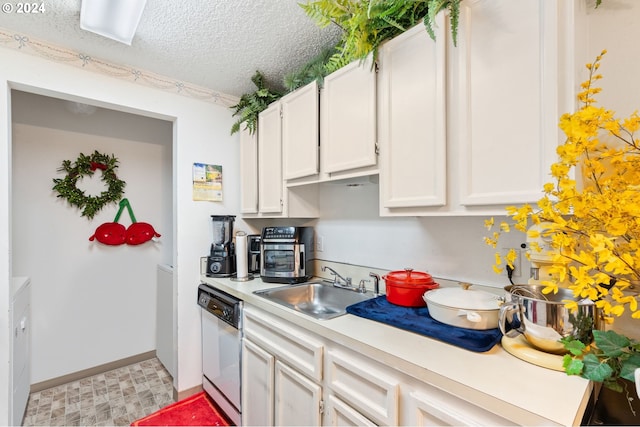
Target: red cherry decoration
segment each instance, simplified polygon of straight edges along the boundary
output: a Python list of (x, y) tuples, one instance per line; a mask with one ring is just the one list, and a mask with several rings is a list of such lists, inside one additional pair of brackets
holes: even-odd
[(120, 245), (125, 243), (126, 239), (126, 230), (124, 226), (118, 223), (114, 222), (105, 223), (97, 227), (95, 233), (88, 239), (92, 242), (95, 238), (99, 242), (108, 245)]
[(137, 222), (130, 225), (126, 231), (126, 243), (130, 245), (138, 245), (146, 242), (150, 240), (155, 237), (160, 237), (161, 235), (155, 231), (152, 225), (144, 222)]

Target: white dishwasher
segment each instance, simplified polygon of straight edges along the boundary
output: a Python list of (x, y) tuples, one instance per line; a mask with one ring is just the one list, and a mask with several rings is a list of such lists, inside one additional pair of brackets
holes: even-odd
[(241, 425), (241, 404), (240, 400), (241, 376), (241, 343), (242, 335), (241, 328), (242, 310), (243, 302), (236, 298), (220, 290), (205, 284), (200, 284), (198, 290), (198, 303), (201, 307), (202, 353), (203, 388), (226, 414), (235, 425)]

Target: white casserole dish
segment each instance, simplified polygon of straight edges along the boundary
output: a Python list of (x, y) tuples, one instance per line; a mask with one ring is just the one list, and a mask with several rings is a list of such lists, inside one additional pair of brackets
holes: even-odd
[(504, 301), (503, 297), (484, 291), (468, 288), (439, 288), (426, 292), (423, 296), (428, 308), (430, 316), (440, 322), (453, 326), (470, 329), (479, 330), (498, 328), (499, 310)]

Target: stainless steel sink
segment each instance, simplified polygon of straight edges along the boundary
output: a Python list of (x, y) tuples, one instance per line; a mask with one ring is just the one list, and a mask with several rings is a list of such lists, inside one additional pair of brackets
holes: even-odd
[(290, 285), (264, 290), (254, 291), (254, 294), (274, 302), (293, 309), (317, 319), (331, 319), (346, 314), (346, 307), (353, 304), (367, 300), (374, 297), (373, 292), (360, 293), (355, 291), (336, 287), (321, 281), (315, 281), (294, 285)]

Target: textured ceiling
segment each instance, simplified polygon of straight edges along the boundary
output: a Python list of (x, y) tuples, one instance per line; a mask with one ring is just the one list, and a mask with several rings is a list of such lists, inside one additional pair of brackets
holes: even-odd
[(340, 36), (340, 30), (335, 26), (319, 29), (297, 4), (302, 0), (148, 0), (132, 45), (128, 46), (80, 29), (79, 22), (81, 0), (52, 0), (45, 3), (45, 12), (41, 14), (0, 13), (0, 27), (28, 36), (35, 37), (78, 52), (118, 64), (135, 67), (235, 96), (254, 91), (255, 87), (249, 79), (259, 69), (265, 76), (269, 85), (281, 88), (284, 75), (299, 68), (325, 48), (334, 45)]

